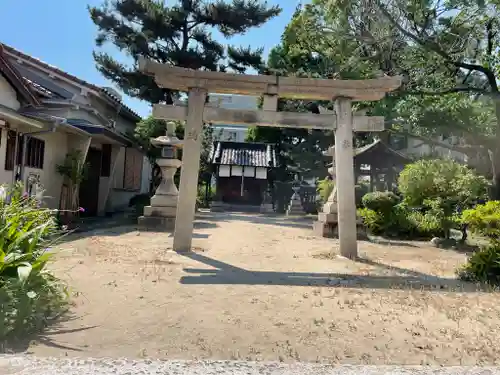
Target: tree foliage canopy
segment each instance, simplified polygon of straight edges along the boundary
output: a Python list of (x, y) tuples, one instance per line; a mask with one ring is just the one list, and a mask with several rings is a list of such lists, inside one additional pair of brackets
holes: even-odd
[[(498, 86), (500, 75), (500, 5), (498, 0), (467, 1), (455, 0), (418, 1), (414, 0), (363, 0), (354, 2), (343, 0), (315, 0), (297, 12), (287, 28), (282, 46), (271, 54), (272, 61), (279, 61), (280, 70), (291, 64), (297, 72), (304, 74), (304, 67), (313, 65), (316, 70), (313, 75), (347, 79), (375, 78), (384, 75), (401, 75), (405, 80), (400, 90), (375, 103), (359, 103), (359, 107), (367, 109), (368, 113), (386, 116), (388, 132), (410, 135), (435, 145), (449, 148), (466, 154), (471, 159), (483, 159), (491, 154), (490, 170), (497, 174), (497, 183), (500, 178), (500, 98)], [(464, 141), (461, 145), (444, 144), (435, 139), (436, 135), (456, 136)]]
[(194, 0), (161, 1), (157, 0), (105, 0), (101, 6), (88, 8), (92, 20), (98, 28), (96, 43), (99, 48), (109, 41), (132, 60), (132, 65), (128, 66), (112, 57), (109, 53), (98, 51), (94, 52), (94, 57), (98, 70), (108, 79), (115, 83), (128, 95), (153, 103), (165, 102), (171, 103), (177, 94), (171, 90), (159, 88), (152, 77), (148, 77), (137, 70), (137, 61), (140, 56), (162, 63), (199, 70), (222, 71), (229, 69), (242, 73), (249, 67), (261, 69), (263, 65), (261, 48), (253, 49), (249, 47), (225, 46), (214, 38), (213, 32), (220, 32), (225, 38), (244, 33), (254, 27), (258, 27), (279, 14), (282, 10), (277, 6), (268, 7), (266, 3), (255, 0), (210, 1)]

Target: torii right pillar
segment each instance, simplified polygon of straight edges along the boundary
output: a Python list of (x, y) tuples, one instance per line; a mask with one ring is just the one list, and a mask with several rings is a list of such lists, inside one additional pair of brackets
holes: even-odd
[(338, 228), (339, 244), (341, 255), (353, 259), (357, 257), (357, 233), (355, 191), (354, 163), (353, 144), (353, 131), (351, 99), (347, 98), (337, 98), (335, 105), (337, 125), (335, 132), (335, 156), (336, 178), (337, 203), (338, 215)]

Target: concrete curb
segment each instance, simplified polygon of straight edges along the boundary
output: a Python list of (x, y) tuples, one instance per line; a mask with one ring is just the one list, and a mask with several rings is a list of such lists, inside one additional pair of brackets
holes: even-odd
[(426, 374), (441, 375), (472, 375), (476, 374), (487, 375), (500, 374), (500, 367), (464, 367), (460, 366), (446, 367), (402, 366), (339, 366), (304, 363), (295, 363), (291, 364), (235, 361), (169, 361), (147, 360), (111, 359), (102, 358), (98, 359), (88, 358), (84, 359), (50, 358), (39, 358), (28, 356), (6, 356), (0, 356), (0, 375), (117, 375), (144, 375), (148, 374), (197, 375), (299, 375), (307, 374), (312, 375), (422, 375)]

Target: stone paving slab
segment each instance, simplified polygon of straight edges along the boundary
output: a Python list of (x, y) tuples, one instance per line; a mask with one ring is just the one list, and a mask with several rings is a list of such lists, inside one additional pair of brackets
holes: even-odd
[(168, 361), (146, 360), (108, 359), (75, 359), (37, 358), (29, 356), (0, 356), (0, 375), (7, 375), (150, 375), (162, 375), (166, 374), (179, 375), (295, 375), (394, 375), (422, 375), (426, 374), (441, 375), (473, 375), (477, 374), (486, 375), (500, 374), (500, 367), (433, 367), (415, 366), (411, 367), (395, 366), (340, 366), (300, 363), (289, 364), (256, 362), (232, 361)]

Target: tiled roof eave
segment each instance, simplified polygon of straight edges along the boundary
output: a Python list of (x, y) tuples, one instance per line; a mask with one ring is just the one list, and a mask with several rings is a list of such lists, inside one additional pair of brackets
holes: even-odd
[(264, 168), (276, 168), (276, 154), (274, 146), (268, 144), (260, 143), (232, 142), (223, 142), (216, 142), (210, 155), (210, 163), (216, 165), (223, 165), (249, 167)]
[(24, 81), (22, 76), (19, 73), (12, 65), (9, 61), (4, 53), (4, 45), (0, 43), (0, 72), (4, 74), (12, 86), (21, 94), (28, 104), (34, 106), (39, 105), (38, 99), (34, 93), (30, 88)]
[(123, 103), (121, 99), (117, 98), (105, 89), (97, 86), (87, 81), (81, 79), (71, 74), (66, 72), (59, 68), (45, 62), (32, 56), (26, 54), (8, 45), (2, 44), (2, 45), (6, 52), (23, 59), (25, 59), (36, 65), (38, 65), (45, 69), (50, 70), (57, 74), (59, 74), (68, 79), (73, 81), (78, 84), (105, 95), (105, 97), (109, 99), (116, 104), (122, 105), (130, 114), (134, 116), (138, 119), (141, 119), (140, 115), (138, 114), (129, 107)]

